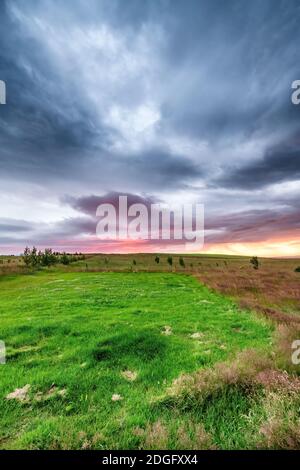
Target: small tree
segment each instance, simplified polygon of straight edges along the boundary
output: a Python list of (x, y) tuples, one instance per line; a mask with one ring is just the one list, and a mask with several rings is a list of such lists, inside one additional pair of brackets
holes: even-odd
[(185, 263), (183, 258), (181, 256), (179, 259), (179, 263), (181, 267), (185, 268)]
[(43, 253), (40, 249), (37, 254), (38, 262), (39, 265), (42, 265), (42, 261)]
[(29, 267), (31, 263), (31, 257), (30, 259), (31, 253), (31, 251), (29, 247), (27, 245), (25, 249), (24, 250), (24, 254), (23, 252), (22, 258), (27, 268), (28, 267)]
[(250, 259), (250, 263), (255, 270), (257, 270), (259, 267), (259, 262), (257, 257), (255, 256)]
[(30, 263), (33, 268), (34, 268), (39, 264), (39, 260), (38, 253), (36, 247), (33, 247), (30, 254)]
[(43, 266), (49, 267), (57, 262), (57, 258), (55, 254), (52, 251), (52, 249), (45, 249), (43, 255), (42, 253), (42, 257), (41, 261)]
[(155, 261), (158, 265), (160, 263), (160, 259), (159, 256), (157, 256), (155, 257)]
[(63, 265), (69, 265), (70, 261), (68, 256), (64, 251), (63, 254), (61, 256), (60, 260)]
[(167, 261), (170, 266), (171, 268), (173, 264), (173, 259), (170, 255), (167, 259)]
[(300, 272), (300, 266), (298, 266), (297, 268), (296, 266), (295, 272)]

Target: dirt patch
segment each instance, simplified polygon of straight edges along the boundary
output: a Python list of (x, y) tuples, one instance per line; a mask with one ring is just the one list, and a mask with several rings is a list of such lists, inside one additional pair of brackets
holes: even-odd
[(170, 326), (164, 326), (162, 332), (161, 330), (161, 334), (168, 336), (172, 335), (173, 334), (172, 329), (172, 327)]
[(137, 373), (134, 371), (126, 370), (121, 372), (121, 376), (126, 380), (131, 382), (136, 380), (137, 376)]
[(27, 385), (26, 385), (22, 388), (18, 388), (13, 392), (7, 395), (6, 398), (8, 400), (16, 400), (22, 402), (28, 402), (29, 400), (28, 394), (31, 387), (28, 383)]
[(191, 333), (190, 338), (195, 339), (199, 339), (204, 337), (204, 333), (200, 332), (196, 332), (192, 334)]
[(48, 390), (44, 393), (40, 391), (35, 394), (34, 399), (34, 400), (39, 402), (48, 400), (49, 399), (56, 396), (59, 397), (63, 397), (66, 395), (67, 391), (66, 389), (60, 389), (54, 384), (52, 384), (49, 390)]
[(121, 395), (117, 394), (113, 394), (112, 397), (112, 401), (115, 402), (123, 400), (123, 397)]

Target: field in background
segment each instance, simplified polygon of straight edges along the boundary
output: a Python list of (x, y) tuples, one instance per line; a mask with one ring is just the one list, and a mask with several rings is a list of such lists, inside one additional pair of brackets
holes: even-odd
[[(159, 255), (159, 263), (154, 262), (156, 255), (140, 254), (136, 255), (98, 255), (90, 256), (86, 261), (77, 263), (68, 269), (86, 269), (90, 271), (133, 271), (138, 272), (142, 271), (177, 272), (190, 273), (211, 288), (231, 296), (241, 303), (243, 307), (261, 311), (267, 315), (280, 320), (287, 319), (292, 316), (293, 321), (300, 312), (300, 273), (294, 271), (300, 264), (300, 259), (273, 259), (263, 258), (259, 259), (259, 270), (254, 270), (248, 257), (229, 256), (215, 255)], [(167, 262), (169, 256), (172, 256), (172, 267)], [(180, 257), (184, 262), (184, 268), (179, 264)]]
[[(164, 254), (100, 255), (86, 255), (86, 259), (67, 266), (58, 265), (49, 270), (68, 272), (76, 271), (101, 272), (179, 272), (192, 274), (199, 280), (215, 290), (230, 296), (239, 302), (243, 308), (258, 310), (278, 321), (300, 321), (297, 317), (300, 312), (300, 273), (294, 271), (300, 264), (300, 259), (279, 259), (259, 258), (259, 270), (254, 270), (250, 263), (250, 258), (246, 257), (218, 255), (168, 255)], [(20, 257), (0, 257), (0, 273), (4, 274), (15, 273), (23, 273), (27, 271)], [(168, 256), (172, 256), (172, 267), (168, 262)], [(184, 267), (179, 264), (180, 257), (184, 262)], [(154, 260), (158, 255), (159, 263)]]
[[(300, 273), (295, 272), (300, 260), (260, 259), (259, 270), (254, 270), (247, 257), (137, 254), (133, 255), (88, 255), (85, 260), (66, 266), (58, 265), (35, 272), (26, 269), (20, 258), (6, 258), (0, 266), (3, 274), (0, 278), (0, 338), (6, 341), (8, 349), (8, 363), (1, 367), (1, 416), (0, 448), (164, 448), (168, 449), (217, 448), (300, 448), (300, 389), (299, 368), (291, 365), (291, 341), (300, 337)], [(6, 399), (13, 392), (20, 393), (23, 397)]]

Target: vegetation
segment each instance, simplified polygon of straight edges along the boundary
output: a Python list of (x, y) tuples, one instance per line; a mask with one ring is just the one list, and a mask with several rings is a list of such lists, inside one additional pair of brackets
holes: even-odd
[[(208, 444), (231, 448), (239, 446), (241, 441), (240, 426), (244, 424), (245, 397), (236, 393), (235, 398), (240, 403), (235, 414), (235, 430), (230, 431), (232, 416), (227, 412), (217, 425), (217, 413), (224, 414), (219, 401), (214, 410), (202, 412), (192, 420), (187, 408), (178, 414), (164, 401), (174, 380), (182, 374), (191, 374), (200, 369), (210, 368), (220, 361), (228, 360), (241, 349), (256, 348), (267, 351), (271, 340), (272, 327), (265, 321), (238, 308), (231, 300), (210, 291), (191, 277), (182, 274), (112, 273), (63, 273), (44, 271), (31, 276), (15, 276), (2, 279), (0, 295), (1, 316), (0, 337), (5, 340), (7, 348), (7, 364), (0, 368), (1, 406), (0, 448), (115, 448), (160, 447), (161, 438), (169, 448), (182, 448)], [(224, 418), (228, 424), (228, 431), (221, 440)], [(211, 427), (212, 418), (216, 428)]]
[(257, 257), (255, 256), (250, 259), (250, 263), (256, 271), (259, 267), (259, 262)]
[[(0, 367), (0, 403), (1, 409), (0, 448), (154, 448), (178, 449), (209, 448), (300, 448), (300, 405), (299, 366), (291, 363), (291, 343), (300, 337), (300, 288), (297, 268), (300, 260), (259, 259), (259, 270), (254, 269), (249, 257), (233, 257), (210, 255), (161, 255), (146, 254), (124, 255), (88, 255), (69, 264), (61, 253), (59, 263), (43, 266), (35, 261), (42, 256), (33, 250), (34, 269), (20, 257), (1, 257), (0, 324), (0, 339), (7, 343), (7, 364)], [(178, 274), (167, 272), (174, 265)], [(134, 260), (139, 272), (133, 272)], [(20, 271), (31, 275), (18, 275)]]
[(85, 255), (81, 254), (68, 254), (64, 252), (62, 253), (52, 251), (52, 249), (46, 249), (43, 251), (37, 251), (36, 247), (30, 248), (26, 246), (22, 257), (25, 265), (34, 269), (38, 267), (49, 267), (56, 264), (60, 263), (64, 265), (69, 265), (70, 263), (85, 259)]

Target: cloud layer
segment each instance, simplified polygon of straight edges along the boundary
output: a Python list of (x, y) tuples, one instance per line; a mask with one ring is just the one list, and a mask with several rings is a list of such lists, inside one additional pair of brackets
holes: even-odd
[(300, 4), (297, 0), (259, 1), (233, 0), (229, 1), (127, 0), (125, 9), (122, 0), (74, 0), (71, 6), (62, 0), (26, 0), (4, 0), (0, 6), (1, 23), (0, 78), (7, 84), (7, 105), (0, 107), (0, 252), (19, 251), (25, 243), (61, 246), (71, 250), (75, 245), (89, 251), (100, 248), (92, 239), (95, 232), (94, 218), (95, 202), (116, 193), (131, 194), (133, 199), (146, 198), (173, 203), (200, 202), (205, 204), (208, 250), (219, 249), (220, 244), (249, 243), (270, 243), (273, 239), (293, 242), (299, 235), (299, 213), (297, 209), (300, 181), (300, 107), (291, 103), (291, 83), (299, 77)]

